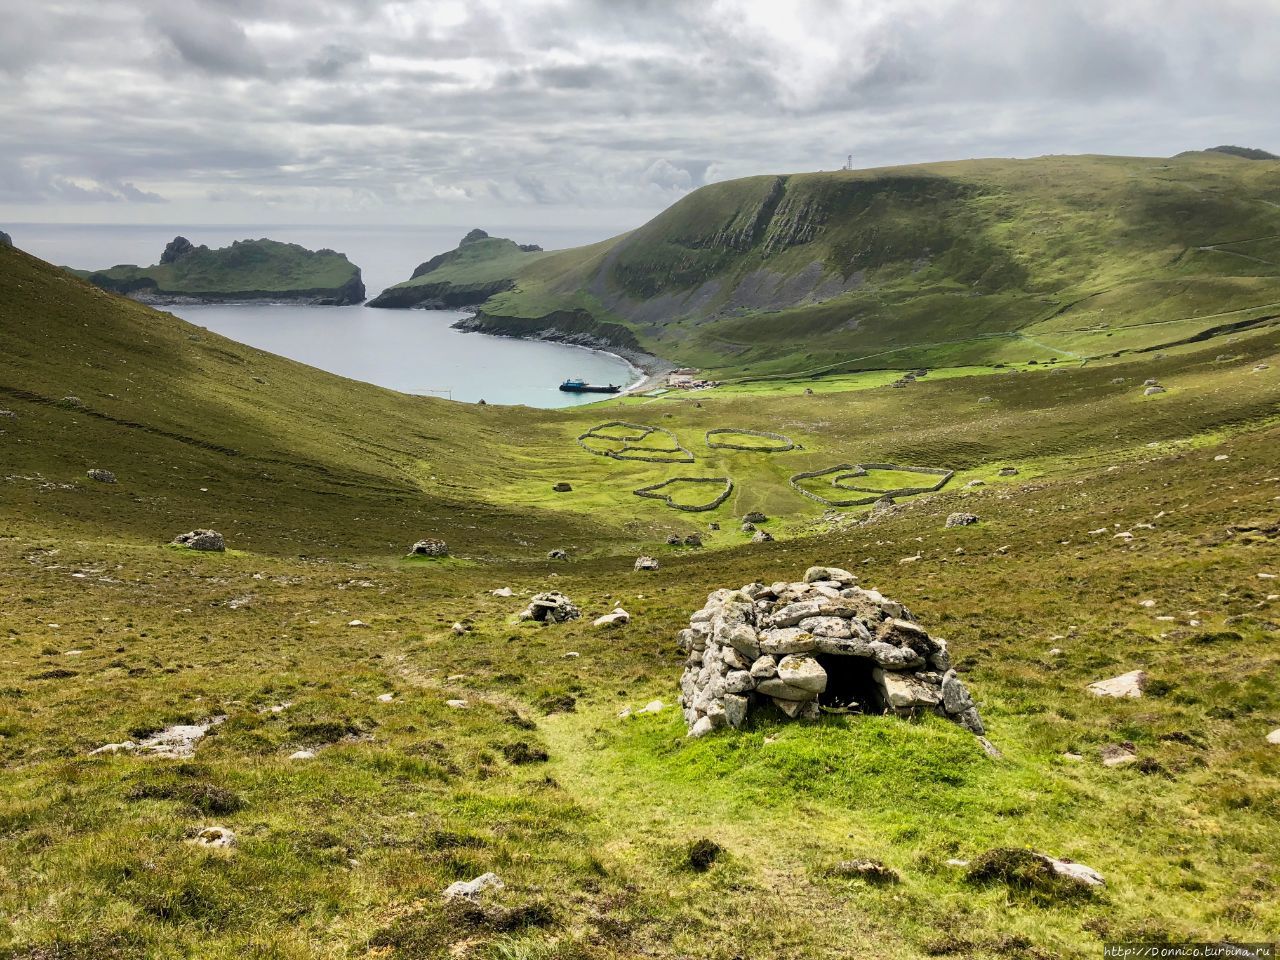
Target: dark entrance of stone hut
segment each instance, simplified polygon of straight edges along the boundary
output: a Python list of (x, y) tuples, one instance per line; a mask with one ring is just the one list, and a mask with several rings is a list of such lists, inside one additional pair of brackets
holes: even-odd
[(884, 707), (883, 691), (871, 673), (876, 665), (873, 659), (854, 656), (817, 653), (813, 654), (827, 674), (827, 687), (818, 699), (819, 706), (831, 712), (881, 713)]

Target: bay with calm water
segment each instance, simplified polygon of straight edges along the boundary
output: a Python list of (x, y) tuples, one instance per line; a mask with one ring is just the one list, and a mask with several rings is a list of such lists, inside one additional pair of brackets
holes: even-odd
[[(619, 356), (568, 345), (488, 336), (450, 329), (463, 312), (279, 305), (211, 304), (161, 308), (223, 336), (350, 378), (405, 392), (449, 397), (461, 401), (560, 407), (600, 400), (600, 395), (561, 393), (557, 384), (569, 377), (628, 386), (639, 380), (642, 374)], [(264, 237), (343, 252), (361, 269), (369, 297), (409, 276), (417, 264), (456, 245), (468, 228), (280, 226), (121, 226), (62, 224), (14, 224), (9, 230), (17, 246), (55, 264), (98, 269), (121, 263), (153, 264), (167, 243), (178, 233), (197, 243), (219, 248), (239, 239)], [(611, 232), (485, 228), (492, 234), (556, 249), (605, 239)]]

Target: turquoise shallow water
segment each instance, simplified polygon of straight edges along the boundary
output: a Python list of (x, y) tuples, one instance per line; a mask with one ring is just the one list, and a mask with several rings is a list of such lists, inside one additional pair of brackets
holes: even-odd
[[(376, 310), (360, 307), (320, 307), (229, 304), (169, 307), (172, 313), (230, 338), (344, 376), (411, 393), (431, 393), (462, 401), (561, 407), (599, 400), (601, 395), (562, 394), (556, 387), (567, 377), (580, 377), (594, 383), (633, 384), (641, 374), (619, 357), (567, 345), (514, 340), (452, 330), (449, 325), (464, 314), (450, 311)], [(121, 263), (154, 264), (168, 241), (180, 233), (196, 243), (220, 248), (237, 239), (264, 237), (342, 251), (360, 268), (370, 298), (392, 283), (408, 278), (415, 265), (455, 245), (468, 228), (431, 226), (418, 228), (365, 226), (15, 224), (7, 227), (18, 247), (55, 264), (98, 269)], [(555, 249), (601, 240), (618, 230), (490, 228), (490, 233)]]

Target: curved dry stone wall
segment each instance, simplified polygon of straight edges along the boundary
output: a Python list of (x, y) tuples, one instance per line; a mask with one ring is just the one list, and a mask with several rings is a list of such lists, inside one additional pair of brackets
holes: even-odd
[(945, 640), (930, 635), (902, 604), (856, 585), (856, 577), (844, 569), (811, 566), (800, 582), (752, 583), (738, 589), (719, 589), (710, 594), (704, 607), (694, 613), (678, 639), (688, 658), (681, 681), (681, 702), (690, 736), (700, 736), (720, 727), (742, 728), (753, 710), (769, 708), (793, 719), (815, 718), (824, 712), (910, 715), (922, 712), (937, 713), (981, 737), (985, 731), (972, 697), (952, 667)]
[[(662, 428), (622, 421), (611, 421), (594, 426), (576, 438), (578, 444), (589, 453), (614, 459), (658, 463), (692, 463), (695, 459), (692, 453), (681, 445), (675, 434)], [(665, 448), (640, 448), (635, 445), (646, 440), (655, 433), (661, 434), (670, 439), (673, 446)], [(595, 450), (585, 442), (592, 439), (623, 443), (621, 450)], [(610, 434), (603, 431), (621, 428), (634, 432), (626, 434)], [(652, 457), (645, 454), (660, 454)]]
[[(637, 489), (632, 492), (640, 497), (665, 501), (666, 505), (674, 509), (687, 512), (704, 512), (716, 509), (728, 499), (733, 489), (733, 481), (727, 477), (677, 477)], [(688, 505), (675, 502), (670, 495), (659, 492), (669, 485), (680, 483), (707, 484), (723, 485), (722, 491), (710, 502), (697, 505)]]
[[(938, 491), (953, 477), (953, 471), (941, 468), (919, 467), (882, 463), (852, 464), (845, 463), (818, 470), (798, 473), (789, 478), (790, 485), (802, 495), (827, 506), (844, 507), (867, 505), (884, 498), (896, 498)], [(847, 481), (863, 477), (871, 470), (887, 470), (933, 475), (940, 477), (934, 484), (881, 490), (852, 484)], [(866, 492), (866, 496), (848, 499), (835, 499), (822, 496), (801, 486), (801, 481), (825, 476), (835, 474), (831, 482), (833, 487), (843, 490)]]
[[(785, 435), (764, 431), (729, 428), (717, 428), (706, 431), (705, 442), (709, 448), (735, 450), (764, 453), (777, 453), (786, 452), (799, 448), (798, 444)], [(712, 436), (733, 435), (754, 437), (774, 441), (782, 445), (773, 447), (763, 447), (729, 442), (713, 441)]]

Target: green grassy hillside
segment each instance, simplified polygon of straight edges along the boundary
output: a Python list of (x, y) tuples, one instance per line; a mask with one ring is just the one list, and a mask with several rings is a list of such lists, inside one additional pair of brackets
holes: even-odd
[(535, 245), (522, 245), (508, 239), (491, 237), (482, 230), (473, 230), (465, 236), (456, 249), (433, 257), (418, 266), (410, 279), (385, 290), (368, 304), (373, 307), (406, 307), (451, 308), (480, 304), (495, 294), (514, 288), (514, 278), (530, 265), (547, 254)]
[(188, 299), (205, 300), (280, 299), (340, 305), (363, 302), (365, 292), (359, 270), (344, 255), (328, 249), (312, 251), (295, 244), (288, 244), (266, 239), (236, 241), (229, 247), (212, 250), (205, 246), (194, 246), (179, 236), (167, 246), (160, 263), (147, 267), (120, 265), (102, 271), (76, 270), (70, 271), (102, 288), (154, 302)]
[(550, 325), (544, 318), (587, 315), (598, 323), (624, 327), (650, 352), (724, 376), (915, 365), (929, 366), (1103, 356), (1122, 350), (1157, 346), (1219, 326), (1276, 313), (1280, 297), (1280, 163), (1209, 151), (1166, 159), (1090, 156), (964, 161), (867, 170), (757, 177), (704, 186), (634, 232), (605, 243), (501, 266), (505, 287), (479, 306), (486, 328), (522, 333)]
[[(0, 958), (470, 958), (484, 960), (635, 960), (640, 958), (1097, 957), (1104, 941), (1265, 941), (1280, 924), (1280, 749), (1264, 739), (1280, 722), (1277, 670), (1280, 327), (1271, 321), (1153, 352), (1132, 352), (1090, 363), (954, 367), (897, 390), (882, 373), (757, 381), (696, 394), (622, 398), (564, 411), (472, 406), (395, 394), (273, 357), (88, 285), (17, 250), (0, 249), (0, 491), (0, 660)], [(677, 630), (716, 587), (794, 578), (815, 561), (848, 567), (946, 638), (1004, 758), (989, 759), (966, 732), (938, 720), (836, 715), (798, 726), (762, 716), (745, 732), (688, 740), (678, 710)], [(790, 475), (845, 461), (954, 468), (950, 484), (869, 520), (867, 507), (829, 511), (790, 488)], [(1027, 846), (1088, 864), (1106, 876), (1106, 889), (1077, 899), (969, 879), (963, 866), (991, 848)], [(591, 426), (618, 419), (661, 427), (695, 458), (693, 464), (648, 463), (595, 456), (574, 441)], [(731, 477), (735, 494), (711, 513), (682, 514), (631, 490), (679, 475)], [(89, 754), (102, 745), (223, 716), (188, 759)], [(571, 595), (585, 618), (548, 627), (516, 620), (530, 593), (551, 587)], [(803, 445), (781, 454), (708, 448), (712, 428), (770, 430)], [(1142, 700), (1097, 700), (1086, 684), (1140, 667), (1151, 675)], [(440, 891), (491, 869), (506, 883), (476, 907), (448, 907)], [(214, 526), (229, 538), (226, 554), (192, 554), (166, 544), (193, 526)], [(838, 874), (837, 863), (862, 856), (884, 861), (901, 879), (884, 887)], [(448, 540), (450, 559), (406, 560), (407, 544), (426, 535)], [(185, 842), (212, 824), (235, 830), (238, 845), (223, 852)], [(737, 519), (761, 509), (776, 542), (752, 544)], [(689, 849), (703, 839), (723, 850), (707, 870), (692, 867)], [(609, 632), (590, 623), (621, 602), (632, 622)], [(1138, 761), (1105, 767), (1102, 748), (1129, 742)], [(953, 510), (977, 513), (978, 526), (943, 529)], [(666, 535), (696, 533), (704, 549), (666, 546)], [(639, 551), (661, 559), (656, 573), (631, 572)], [(653, 715), (617, 717), (656, 698), (668, 705)], [(115, 485), (88, 480), (89, 467), (115, 470)]]

